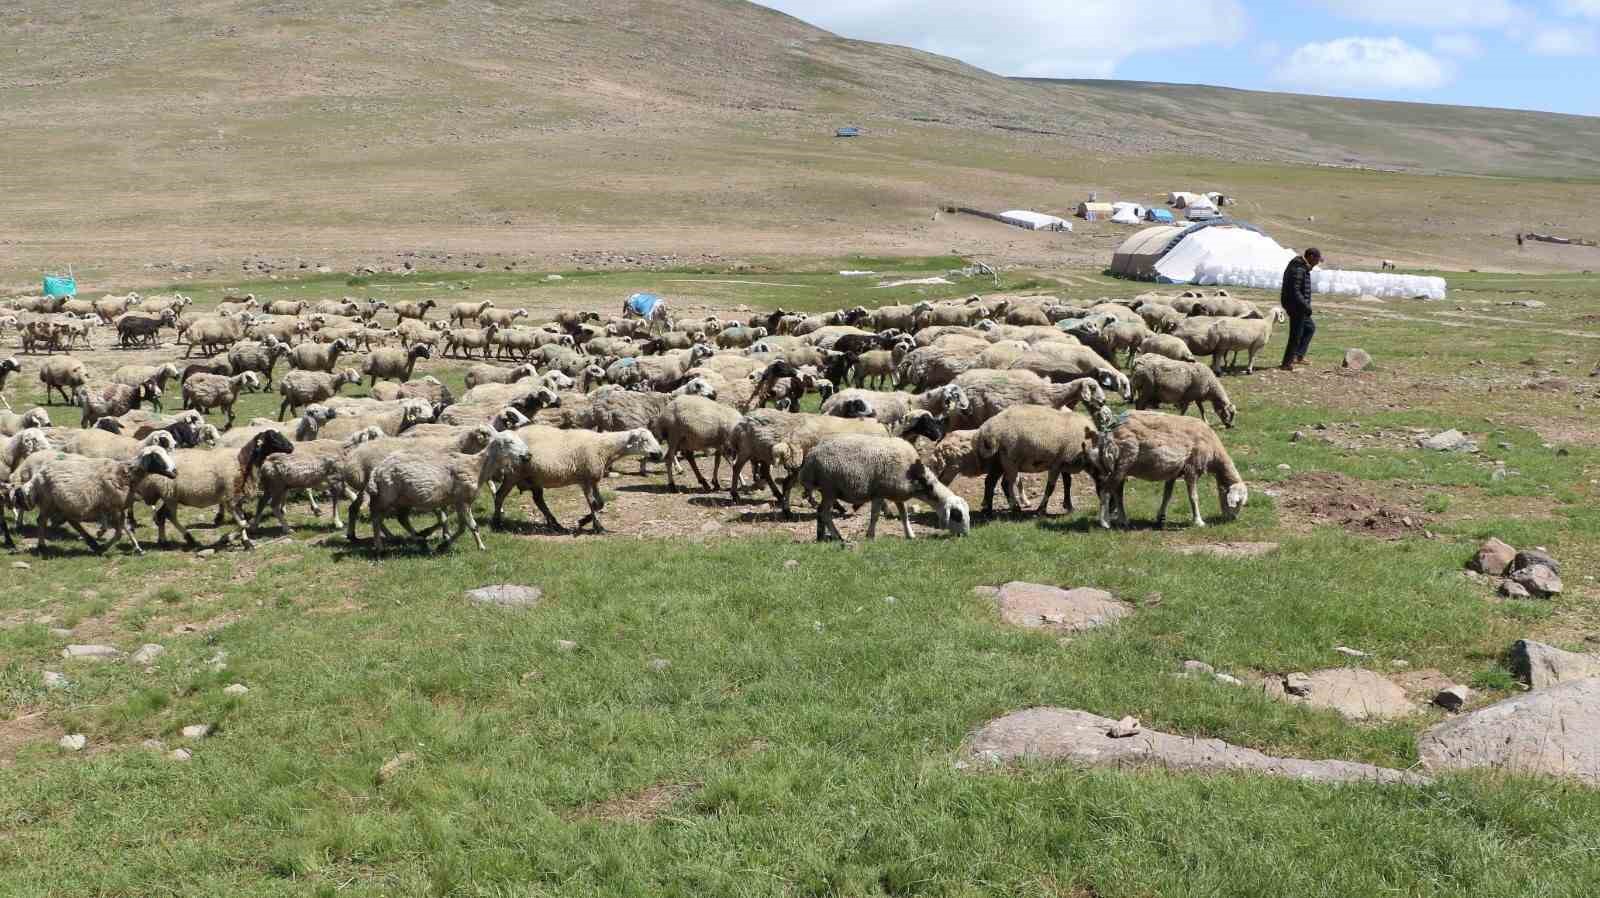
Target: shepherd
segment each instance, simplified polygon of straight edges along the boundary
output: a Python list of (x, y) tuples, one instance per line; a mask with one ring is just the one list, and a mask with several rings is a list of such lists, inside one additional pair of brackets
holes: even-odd
[(1283, 277), (1280, 302), (1290, 324), (1282, 367), (1283, 371), (1292, 371), (1307, 364), (1305, 357), (1316, 330), (1312, 306), (1312, 271), (1324, 260), (1321, 251), (1315, 248), (1309, 248), (1289, 261)]
[(654, 334), (670, 330), (670, 322), (668, 316), (668, 303), (661, 297), (652, 293), (634, 293), (624, 303), (622, 317), (626, 319), (633, 318), (643, 319), (648, 323), (650, 332)]

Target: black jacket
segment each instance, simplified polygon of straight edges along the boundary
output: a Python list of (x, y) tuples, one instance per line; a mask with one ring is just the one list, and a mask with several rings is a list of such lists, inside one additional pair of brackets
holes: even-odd
[(1289, 263), (1284, 273), (1280, 302), (1286, 313), (1292, 317), (1309, 317), (1312, 313), (1311, 268), (1302, 256), (1296, 256)]

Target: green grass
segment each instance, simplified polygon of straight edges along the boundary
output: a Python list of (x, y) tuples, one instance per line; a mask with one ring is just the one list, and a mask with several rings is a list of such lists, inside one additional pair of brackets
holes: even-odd
[[(1597, 632), (1593, 586), (1583, 576), (1600, 558), (1593, 447), (1573, 393), (1520, 386), (1531, 356), (1577, 380), (1592, 362), (1555, 332), (1585, 311), (1600, 283), (1456, 276), (1457, 302), (1324, 310), (1314, 357), (1324, 367), (1347, 345), (1362, 345), (1381, 366), (1359, 380), (1315, 375), (1228, 377), (1240, 424), (1223, 437), (1252, 486), (1252, 499), (1240, 521), (1200, 530), (1101, 532), (1083, 515), (981, 524), (968, 540), (892, 538), (842, 549), (776, 538), (704, 542), (618, 535), (572, 541), (489, 533), (487, 553), (461, 545), (443, 557), (353, 550), (310, 518), (293, 539), (206, 558), (172, 550), (100, 560), (73, 553), (6, 570), (12, 587), (0, 593), (0, 719), (39, 714), (50, 734), (85, 732), (90, 752), (64, 756), (43, 736), (13, 747), (0, 767), (0, 895), (1584, 895), (1600, 877), (1600, 795), (1572, 784), (1496, 776), (1441, 776), (1429, 787), (1314, 786), (1258, 777), (1091, 771), (1027, 764), (1002, 772), (961, 769), (963, 735), (993, 717), (1037, 704), (1140, 717), (1145, 726), (1296, 756), (1416, 764), (1415, 736), (1444, 712), (1374, 726), (1268, 700), (1257, 690), (1174, 677), (1187, 658), (1245, 678), (1358, 663), (1389, 673), (1434, 668), (1495, 700), (1515, 693), (1503, 654), (1516, 637), (1533, 636), (1581, 649), (1581, 634)], [(931, 273), (951, 260), (824, 260), (683, 275), (674, 302), (809, 309), (907, 299), (827, 272), (846, 267)], [(472, 284), (472, 297), (609, 310), (625, 294), (680, 274), (425, 273), (372, 279), (370, 295), (447, 295), (423, 284)], [(1062, 641), (1001, 626), (972, 588), (1016, 579), (1105, 587), (1139, 610), (1114, 627)], [(1430, 520), (1393, 542), (1310, 524), (1282, 501), (1304, 473), (1322, 473)], [(1567, 566), (1568, 594), (1550, 603), (1494, 601), (1488, 588), (1459, 575), (1478, 538), (1495, 533), (1517, 545), (1547, 545)], [(131, 664), (64, 663), (50, 627), (77, 626), (74, 639), (168, 648), (149, 671)], [(1503, 287), (1533, 289), (1548, 308), (1457, 328), (1454, 305), (1501, 301)], [(500, 582), (540, 584), (547, 597), (522, 613), (469, 607), (463, 589)], [(260, 296), (342, 296), (343, 276), (243, 284)], [(642, 821), (594, 816), (600, 803), (637, 797), (651, 787), (672, 787), (657, 813)], [(1483, 456), (1421, 452), (1409, 429), (1472, 431)], [(1273, 541), (1281, 548), (1255, 560), (1178, 555), (1196, 541)], [(213, 727), (186, 765), (138, 747), (154, 737), (173, 747), (185, 725)], [(1082, 275), (1065, 295), (1130, 295), (1150, 288)], [(1130, 512), (1152, 518), (1159, 490), (1130, 486)], [(418, 759), (380, 786), (377, 770), (401, 751)], [(1342, 449), (1343, 428), (1398, 436)], [(435, 362), (429, 370), (458, 386), (462, 364)], [(245, 416), (276, 410), (271, 396), (247, 397)], [(71, 685), (45, 690), (39, 672), (62, 669)], [(34, 398), (31, 382), (13, 381), (12, 405)], [(1349, 644), (1372, 654), (1354, 663), (1331, 651)], [(223, 285), (186, 287), (203, 306)], [(1493, 458), (1516, 475), (1491, 480)]]

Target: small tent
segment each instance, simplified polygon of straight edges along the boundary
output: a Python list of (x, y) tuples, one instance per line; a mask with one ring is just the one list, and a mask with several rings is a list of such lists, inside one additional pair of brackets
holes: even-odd
[(1073, 231), (1071, 223), (1059, 217), (1028, 210), (1010, 210), (999, 213), (996, 217), (1005, 223), (1031, 230)]
[(1173, 198), (1171, 204), (1174, 208), (1185, 209), (1197, 202), (1210, 202), (1201, 195), (1189, 192), (1184, 192), (1180, 191), (1173, 194)]
[(1116, 213), (1112, 204), (1100, 202), (1084, 202), (1079, 204), (1076, 211), (1077, 216), (1089, 221), (1093, 221), (1109, 219)]
[(1135, 225), (1141, 222), (1145, 213), (1144, 207), (1139, 204), (1130, 202), (1118, 202), (1113, 204), (1113, 213), (1110, 220), (1115, 223)]
[(1166, 223), (1172, 223), (1176, 220), (1172, 212), (1166, 209), (1152, 207), (1146, 210), (1146, 219), (1151, 222)]

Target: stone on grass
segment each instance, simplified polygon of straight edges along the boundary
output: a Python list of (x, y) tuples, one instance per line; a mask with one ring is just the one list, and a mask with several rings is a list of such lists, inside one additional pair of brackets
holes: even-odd
[(542, 590), (538, 587), (502, 584), (483, 587), (467, 591), (466, 596), (474, 604), (512, 608), (524, 608), (536, 606), (542, 600)]
[(1314, 688), (1314, 684), (1309, 676), (1301, 671), (1286, 675), (1281, 682), (1285, 692), (1292, 696), (1306, 697), (1311, 695)]
[(1491, 768), (1504, 773), (1541, 774), (1575, 779), (1592, 786), (1600, 786), (1600, 678), (1591, 677), (1562, 683), (1515, 697), (1461, 715), (1426, 730), (1417, 742), (1422, 765), (1432, 770)]
[(150, 665), (166, 651), (164, 647), (158, 644), (144, 644), (129, 658), (133, 663), (143, 665)]
[(1557, 573), (1544, 564), (1537, 564), (1530, 567), (1515, 570), (1510, 575), (1510, 580), (1520, 585), (1533, 595), (1540, 597), (1551, 597), (1562, 593), (1564, 586)]
[(235, 683), (226, 687), (222, 690), (223, 694), (232, 697), (236, 697), (246, 695), (249, 691), (248, 687), (243, 684)]
[(64, 639), (71, 638), (74, 634), (73, 630), (69, 628), (50, 628), (49, 633), (53, 638)]
[(62, 658), (76, 660), (117, 660), (123, 657), (124, 653), (112, 646), (93, 644), (70, 644), (62, 650)]
[(228, 654), (225, 650), (219, 650), (206, 662), (207, 666), (214, 671), (218, 671), (222, 670), (227, 666)]
[(46, 670), (42, 674), (42, 681), (44, 686), (49, 689), (65, 688), (70, 684), (65, 675), (59, 672)]
[(1212, 675), (1216, 681), (1229, 685), (1238, 686), (1244, 685), (1244, 682), (1238, 678), (1228, 674), (1222, 673), (1217, 673)]
[(654, 672), (663, 672), (667, 670), (671, 667), (671, 660), (658, 657), (650, 659), (647, 663), (647, 667)]
[(1141, 730), (1141, 724), (1138, 718), (1131, 716), (1124, 716), (1107, 730), (1107, 736), (1111, 738), (1129, 738), (1138, 734)]
[(1519, 583), (1512, 580), (1504, 580), (1499, 585), (1498, 590), (1498, 594), (1504, 597), (1514, 599), (1527, 599), (1531, 598), (1530, 592)]
[(1540, 564), (1550, 568), (1555, 574), (1560, 574), (1562, 569), (1560, 563), (1547, 552), (1536, 548), (1516, 552), (1509, 569), (1516, 570), (1532, 567)]
[(1365, 351), (1358, 348), (1351, 348), (1346, 350), (1343, 361), (1343, 367), (1353, 371), (1360, 372), (1372, 364), (1372, 357)]
[(381, 785), (390, 781), (404, 768), (417, 760), (417, 755), (413, 752), (405, 751), (389, 759), (381, 766), (376, 775), (377, 782)]
[[(1375, 672), (1358, 668), (1333, 668), (1306, 674), (1292, 674), (1284, 679), (1282, 697), (1311, 707), (1332, 710), (1351, 720), (1391, 719), (1408, 715), (1416, 710), (1401, 687)], [(1269, 695), (1278, 695), (1269, 685)]]
[(574, 641), (565, 639), (559, 639), (554, 642), (555, 647), (559, 652), (568, 653), (576, 651), (579, 645)]
[(1174, 547), (1173, 551), (1188, 556), (1205, 554), (1221, 558), (1252, 558), (1264, 556), (1278, 550), (1280, 544), (1271, 542), (1226, 542), (1222, 543), (1193, 544)]
[(184, 748), (177, 748), (170, 752), (167, 756), (170, 760), (177, 762), (187, 762), (191, 760), (193, 756), (191, 750)]
[(1459, 712), (1464, 705), (1471, 701), (1474, 695), (1473, 691), (1468, 687), (1460, 685), (1453, 685), (1442, 690), (1433, 698), (1432, 703), (1451, 712)]
[(147, 750), (156, 751), (164, 751), (166, 747), (165, 743), (158, 739), (151, 738), (141, 741), (141, 747)]
[(1459, 430), (1451, 429), (1430, 437), (1419, 439), (1417, 443), (1419, 447), (1434, 451), (1467, 452), (1475, 451), (1478, 445)]
[[(1314, 782), (1339, 782), (1426, 783), (1426, 778), (1408, 772), (1343, 761), (1315, 761), (1276, 757), (1214, 739), (1205, 739), (1144, 729), (1132, 738), (1111, 739), (1106, 735), (1119, 722), (1080, 710), (1044, 707), (1015, 712), (990, 722), (969, 736), (963, 753), (990, 766), (1021, 760), (1060, 761), (1088, 767), (1133, 768), (1160, 768), (1198, 772), (1250, 772)], [(968, 769), (981, 769), (984, 764), (972, 764)]]
[(1369, 657), (1369, 653), (1346, 646), (1341, 645), (1334, 647), (1333, 651), (1349, 657), (1358, 658), (1362, 658)]
[(61, 737), (58, 741), (58, 746), (65, 751), (76, 752), (83, 750), (87, 744), (87, 737), (82, 734), (68, 734)]
[(1209, 675), (1215, 675), (1215, 670), (1213, 666), (1204, 662), (1196, 660), (1187, 660), (1183, 662), (1183, 666), (1185, 673), (1189, 673)]
[(211, 731), (211, 726), (207, 724), (197, 724), (185, 726), (181, 729), (181, 736), (186, 739), (197, 740), (207, 737)]
[(800, 563), (795, 559), (789, 559), (783, 562), (784, 569), (791, 570), (798, 568)]
[(1600, 676), (1600, 656), (1566, 651), (1538, 641), (1523, 639), (1513, 644), (1509, 658), (1511, 671), (1517, 678), (1535, 690), (1546, 688), (1563, 682)]
[(1047, 629), (1066, 632), (1082, 631), (1105, 625), (1132, 613), (1132, 607), (1115, 599), (1110, 593), (1095, 588), (1079, 588), (1067, 590), (1052, 586), (1014, 581), (1003, 585), (996, 597), (1002, 619), (1011, 625), (1033, 629)]
[(1515, 548), (1496, 538), (1490, 538), (1484, 542), (1468, 565), (1471, 569), (1490, 576), (1501, 576), (1509, 569), (1517, 555)]

